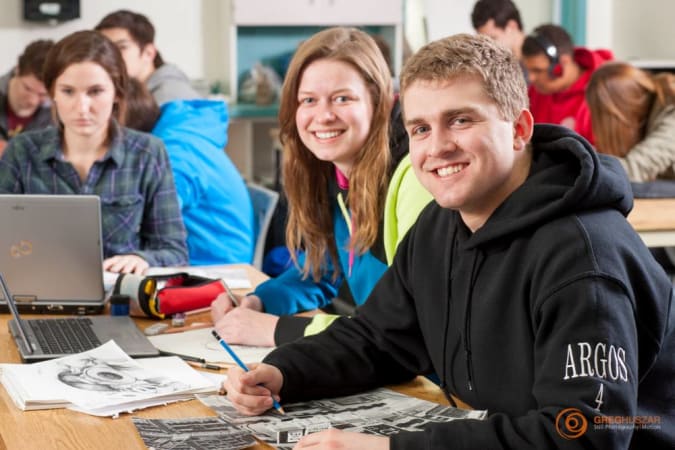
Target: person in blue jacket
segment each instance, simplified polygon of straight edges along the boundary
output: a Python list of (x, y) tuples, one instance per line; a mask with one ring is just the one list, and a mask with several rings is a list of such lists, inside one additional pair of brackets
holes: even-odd
[(166, 147), (173, 172), (179, 204), (186, 229), (190, 265), (207, 265), (252, 262), (255, 244), (253, 207), (244, 180), (224, 150), (227, 140), (228, 114), (225, 102), (213, 100), (175, 100), (164, 103), (160, 110), (147, 90), (138, 80), (132, 79), (127, 112), (127, 126), (149, 132), (162, 139)]
[(332, 28), (318, 33), (303, 43), (294, 55), (285, 78), (279, 115), (284, 162), (283, 167), (284, 185), (289, 207), (286, 241), (296, 264), (277, 277), (259, 285), (253, 293), (241, 299), (240, 308), (235, 308), (229, 297), (222, 295), (212, 304), (212, 316), (217, 330), (226, 341), (250, 345), (277, 345), (324, 329), (334, 317), (316, 316), (312, 319), (293, 317), (296, 312), (324, 308), (343, 313), (335, 307), (338, 298), (353, 306), (362, 304), (386, 269), (394, 254), (397, 245), (431, 197), (414, 176), (407, 153), (407, 140), (400, 145), (395, 141), (402, 136), (389, 132), (392, 112), (400, 124), (399, 108), (394, 101), (391, 76), (385, 60), (375, 41), (365, 33), (356, 29)]

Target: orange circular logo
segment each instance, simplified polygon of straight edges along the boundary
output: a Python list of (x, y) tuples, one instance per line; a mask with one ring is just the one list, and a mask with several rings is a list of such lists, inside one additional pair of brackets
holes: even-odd
[(564, 438), (570, 440), (578, 438), (584, 434), (588, 427), (588, 422), (581, 411), (576, 408), (566, 408), (558, 413), (556, 420), (556, 429), (559, 435)]

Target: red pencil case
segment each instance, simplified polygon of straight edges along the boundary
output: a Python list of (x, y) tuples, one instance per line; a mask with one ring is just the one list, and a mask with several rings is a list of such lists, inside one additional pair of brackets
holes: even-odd
[(133, 274), (120, 274), (113, 290), (113, 294), (130, 296), (130, 314), (134, 316), (146, 316), (159, 319), (163, 319), (168, 316), (177, 313), (207, 307), (212, 303), (219, 294), (225, 292), (224, 283), (219, 279), (214, 279), (183, 273), (141, 277)]

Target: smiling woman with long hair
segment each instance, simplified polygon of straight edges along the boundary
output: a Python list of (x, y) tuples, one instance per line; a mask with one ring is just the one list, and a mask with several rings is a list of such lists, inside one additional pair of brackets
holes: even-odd
[(124, 128), (120, 122), (126, 107), (127, 77), (123, 59), (117, 47), (105, 37), (94, 31), (80, 31), (63, 38), (48, 53), (44, 67), (44, 80), (53, 104), (53, 115), (57, 125), (43, 130), (21, 134), (11, 141), (0, 163), (0, 192), (34, 194), (95, 194), (101, 198), (104, 258), (104, 268), (109, 271), (143, 273), (149, 265), (158, 266), (187, 264), (186, 238), (167, 155), (162, 143), (152, 136)]
[(324, 328), (333, 318), (320, 315), (311, 320), (287, 315), (319, 308), (334, 308), (336, 296), (353, 306), (362, 304), (391, 261), (398, 243), (431, 197), (421, 186), (412, 172), (407, 154), (407, 140), (390, 142), (390, 116), (394, 116), (398, 131), (402, 130), (398, 106), (394, 101), (391, 75), (385, 59), (374, 40), (363, 31), (349, 28), (331, 28), (316, 34), (300, 45), (290, 63), (282, 90), (279, 118), (283, 148), (284, 187), (289, 207), (286, 240), (295, 264), (280, 276), (260, 285), (253, 294), (241, 299), (241, 308), (235, 308), (227, 296), (220, 296), (212, 306), (212, 315), (217, 329), (228, 342), (256, 345), (271, 345), (283, 343)]

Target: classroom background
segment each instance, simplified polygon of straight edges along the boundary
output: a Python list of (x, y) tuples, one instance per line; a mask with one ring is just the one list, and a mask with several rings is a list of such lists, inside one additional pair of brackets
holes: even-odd
[[(278, 154), (273, 151), (275, 144), (276, 108), (244, 107), (234, 104), (243, 76), (257, 60), (288, 57), (297, 44), (323, 26), (346, 24), (363, 26), (374, 34), (382, 34), (391, 47), (395, 75), (400, 71), (404, 37), (413, 52), (430, 40), (461, 32), (474, 33), (469, 17), (475, 0), (289, 0), (279, 1), (263, 0), (79, 0), (80, 18), (56, 23), (26, 21), (23, 17), (24, 2), (40, 3), (33, 0), (6, 0), (0, 18), (0, 71), (9, 70), (27, 43), (40, 38), (59, 39), (74, 31), (93, 27), (105, 14), (118, 9), (129, 9), (147, 15), (156, 28), (156, 44), (165, 61), (173, 63), (182, 69), (201, 93), (223, 95), (229, 102), (230, 125), (227, 152), (244, 178), (272, 186), (278, 169)], [(618, 59), (656, 61), (658, 65), (674, 66), (675, 52), (672, 47), (675, 37), (672, 20), (675, 15), (675, 1), (665, 0), (515, 0), (522, 16), (526, 33), (543, 23), (551, 22), (561, 24), (570, 32), (576, 44), (592, 48), (610, 48)], [(340, 24), (343, 12), (350, 18)]]
[[(114, 10), (127, 8), (147, 15), (154, 23), (157, 33), (156, 43), (166, 60), (175, 63), (194, 81), (203, 80), (209, 84), (219, 81), (227, 95), (231, 83), (228, 67), (232, 9), (238, 0), (80, 0), (80, 18), (57, 24), (27, 22), (23, 20), (23, 0), (5, 0), (0, 21), (0, 71), (14, 66), (17, 57), (28, 42), (40, 38), (58, 39), (76, 30), (93, 27), (104, 15)], [(585, 15), (585, 42), (575, 42), (591, 48), (603, 47), (612, 49), (618, 59), (675, 59), (675, 52), (672, 44), (675, 40), (675, 29), (672, 25), (672, 19), (675, 15), (675, 3), (670, 0), (586, 0), (582, 1), (544, 0), (515, 0), (522, 15), (526, 32), (545, 22), (560, 22), (559, 7), (569, 5), (568, 10), (576, 10)], [(408, 0), (404, 2), (404, 24), (405, 34), (414, 50), (423, 44), (425, 16), (428, 40), (460, 32), (473, 32), (470, 21), (470, 12), (475, 0)], [(352, 0), (283, 0), (289, 8), (302, 8), (303, 4), (343, 2)], [(368, 3), (357, 1), (364, 13), (368, 15)], [(386, 1), (374, 1), (374, 8), (389, 3)], [(580, 35), (571, 30), (577, 41)]]

